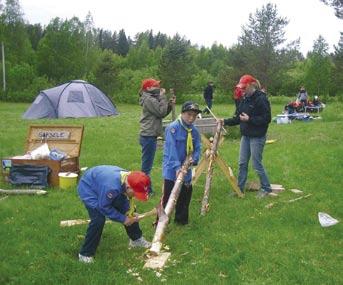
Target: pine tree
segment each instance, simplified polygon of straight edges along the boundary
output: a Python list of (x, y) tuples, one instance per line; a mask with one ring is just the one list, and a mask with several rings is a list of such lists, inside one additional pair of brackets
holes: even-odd
[(129, 43), (124, 30), (122, 28), (119, 32), (118, 41), (117, 52), (119, 55), (126, 56), (129, 51)]
[(306, 63), (305, 81), (307, 85), (306, 88), (310, 93), (317, 95), (326, 96), (329, 94), (330, 82), (332, 67), (329, 56), (328, 51), (329, 46), (323, 37), (319, 36), (317, 40), (314, 43), (312, 51), (308, 53), (308, 57)]
[(194, 64), (191, 56), (190, 49), (190, 42), (180, 37), (177, 33), (173, 38), (167, 45), (164, 49), (163, 52), (159, 68), (160, 77), (164, 84), (165, 88), (174, 88), (176, 93), (182, 92), (186, 92), (190, 88), (190, 84), (193, 73)]

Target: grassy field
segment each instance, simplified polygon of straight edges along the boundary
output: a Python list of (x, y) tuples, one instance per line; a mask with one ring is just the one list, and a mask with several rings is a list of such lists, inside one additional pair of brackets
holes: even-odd
[[(205, 178), (204, 174), (195, 187), (191, 207), (190, 225), (183, 227), (170, 223), (165, 242), (173, 254), (159, 277), (154, 271), (142, 268), (145, 262), (142, 250), (128, 250), (128, 239), (121, 225), (117, 223), (106, 224), (94, 264), (86, 265), (78, 262), (77, 255), (86, 229), (85, 225), (60, 229), (59, 222), (66, 219), (87, 218), (86, 211), (78, 198), (76, 189), (68, 190), (50, 189), (45, 197), (13, 196), (0, 200), (0, 284), (158, 284), (162, 282), (166, 284), (343, 284), (342, 266), (343, 262), (342, 222), (332, 227), (322, 228), (318, 221), (318, 211), (325, 212), (342, 221), (343, 217), (342, 191), (343, 163), (343, 103), (332, 103), (321, 113), (322, 119), (310, 122), (296, 122), (286, 125), (271, 123), (267, 139), (276, 139), (276, 143), (265, 145), (264, 162), (272, 183), (284, 185), (286, 189), (297, 188), (313, 196), (291, 203), (285, 202), (298, 196), (287, 190), (276, 198), (256, 199), (254, 193), (248, 192), (244, 199), (231, 198), (228, 194), (231, 190), (229, 185), (218, 168), (215, 169), (210, 199), (210, 210), (204, 218), (199, 215)], [(5, 157), (22, 154), (29, 124), (84, 124), (85, 130), (80, 159), (82, 167), (104, 164), (114, 164), (129, 169), (140, 169), (140, 150), (138, 138), (140, 107), (131, 105), (118, 105), (120, 116), (107, 118), (23, 121), (20, 116), (27, 109), (28, 104), (13, 104), (0, 102), (0, 156)], [(220, 149), (220, 154), (233, 168), (236, 175), (239, 143), (237, 129), (233, 129)], [(152, 175), (156, 195), (147, 204), (139, 204), (139, 212), (147, 211), (157, 204), (160, 197), (162, 152), (159, 148)], [(213, 111), (220, 117), (229, 117), (233, 112), (233, 105), (214, 105)], [(154, 233), (151, 219), (142, 220), (141, 227), (147, 239), (151, 239)], [(283, 103), (274, 103), (272, 107), (273, 114), (281, 113)], [(249, 180), (257, 180), (254, 172), (250, 168)], [(264, 207), (271, 202), (276, 204), (271, 208)], [(9, 187), (2, 182), (1, 188)]]

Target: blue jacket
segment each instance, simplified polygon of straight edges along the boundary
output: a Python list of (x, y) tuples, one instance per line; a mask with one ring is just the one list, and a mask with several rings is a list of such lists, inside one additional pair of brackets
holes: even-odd
[(97, 210), (105, 216), (114, 221), (124, 223), (126, 216), (120, 213), (117, 209), (119, 206), (125, 214), (129, 209), (129, 201), (126, 195), (124, 195), (125, 191), (125, 185), (121, 183), (121, 171), (126, 172), (128, 171), (116, 166), (103, 165), (91, 168), (87, 170), (80, 180), (78, 187), (78, 191), (80, 198), (86, 206)]
[[(163, 175), (164, 179), (167, 179), (172, 181), (176, 181), (176, 173), (181, 167), (186, 158), (186, 150), (187, 132), (177, 119), (175, 121), (168, 125), (165, 131), (165, 141), (163, 159)], [(193, 152), (192, 156), (193, 160), (193, 165), (196, 165), (199, 161), (201, 153), (201, 140), (199, 132), (195, 126), (192, 125), (187, 127), (192, 129), (193, 147)], [(185, 182), (187, 183), (191, 182), (192, 176), (191, 170), (190, 168), (185, 177)]]

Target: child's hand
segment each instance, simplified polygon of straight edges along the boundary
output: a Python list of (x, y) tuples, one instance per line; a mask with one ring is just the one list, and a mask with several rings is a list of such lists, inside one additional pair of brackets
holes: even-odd
[(129, 226), (136, 222), (138, 222), (138, 218), (137, 216), (129, 217), (127, 216), (124, 222), (124, 223), (125, 226)]

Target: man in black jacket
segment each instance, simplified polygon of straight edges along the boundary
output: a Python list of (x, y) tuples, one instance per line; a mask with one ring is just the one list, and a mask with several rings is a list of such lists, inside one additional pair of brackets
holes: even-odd
[(211, 112), (208, 110), (212, 108), (212, 104), (214, 89), (214, 85), (212, 81), (209, 81), (207, 85), (204, 90), (203, 95), (204, 98), (207, 106), (203, 111), (203, 113), (207, 113), (208, 114)]
[(271, 113), (270, 104), (265, 94), (261, 91), (259, 82), (252, 75), (244, 75), (241, 78), (237, 86), (242, 89), (244, 96), (236, 110), (235, 115), (231, 118), (224, 120), (224, 125), (240, 125), (241, 137), (239, 160), (238, 186), (243, 193), (247, 178), (248, 170), (248, 164), (251, 156), (254, 169), (258, 175), (261, 183), (261, 188), (257, 195), (258, 198), (262, 198), (267, 196), (271, 192), (271, 188), (269, 180), (262, 163), (262, 158), (268, 126), (271, 120)]

